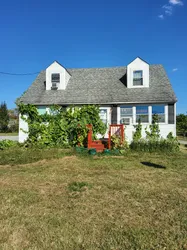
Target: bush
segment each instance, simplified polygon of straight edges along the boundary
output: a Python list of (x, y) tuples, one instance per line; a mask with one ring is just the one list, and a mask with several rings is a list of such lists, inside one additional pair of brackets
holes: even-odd
[(8, 128), (7, 132), (13, 133), (14, 132), (18, 132), (19, 130), (19, 124), (17, 123), (10, 125)]
[(133, 136), (133, 140), (137, 140), (136, 141), (141, 139), (142, 137), (142, 126), (140, 118), (138, 121), (138, 125), (134, 125), (134, 127), (136, 130)]
[(3, 140), (1, 141), (0, 142), (0, 150), (3, 150), (8, 148), (17, 146), (18, 144), (18, 142), (10, 140)]
[(132, 150), (144, 152), (178, 152), (179, 150), (179, 144), (175, 137), (174, 139), (168, 139), (150, 140), (142, 139), (138, 141), (133, 141), (130, 145), (130, 147)]
[(116, 136), (115, 134), (111, 136), (111, 146), (113, 150), (119, 149), (120, 150), (126, 150), (130, 147), (129, 146), (126, 140), (125, 139), (122, 143), (121, 141), (121, 137), (117, 135)]

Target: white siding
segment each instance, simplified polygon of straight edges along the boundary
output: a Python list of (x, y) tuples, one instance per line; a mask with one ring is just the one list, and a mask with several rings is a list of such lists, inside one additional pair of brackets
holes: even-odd
[[(27, 122), (26, 122), (22, 119), (20, 113), (19, 115), (19, 142), (21, 143), (25, 141), (28, 137), (28, 134), (26, 133), (25, 132), (28, 132), (28, 126)], [(24, 117), (27, 118), (26, 114)], [(25, 131), (24, 133), (23, 130)]]
[(64, 67), (63, 67), (58, 63), (56, 61), (50, 65), (46, 70), (46, 90), (51, 90), (52, 84), (51, 80), (51, 76), (54, 72), (55, 75), (55, 73), (59, 73), (60, 75), (60, 83), (57, 84), (58, 90), (65, 90), (69, 80), (71, 76), (69, 74)]
[[(127, 88), (140, 88), (149, 87), (149, 64), (148, 64), (139, 58), (137, 58), (127, 66)], [(133, 73), (134, 71), (138, 71), (141, 70), (143, 71), (143, 86), (133, 86)]]

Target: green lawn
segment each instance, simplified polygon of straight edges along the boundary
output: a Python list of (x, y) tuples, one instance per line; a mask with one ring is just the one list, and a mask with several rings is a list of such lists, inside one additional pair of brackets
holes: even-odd
[(169, 155), (134, 153), (130, 153), (126, 156), (103, 157), (99, 156), (89, 157), (76, 155), (71, 149), (63, 150), (58, 149), (38, 150), (12, 149), (0, 152), (0, 249), (81, 249), (87, 249), (116, 249), (187, 249), (187, 148), (182, 147), (182, 152), (174, 155)]
[(16, 132), (12, 132), (14, 133), (0, 133), (0, 136), (18, 136), (18, 133)]

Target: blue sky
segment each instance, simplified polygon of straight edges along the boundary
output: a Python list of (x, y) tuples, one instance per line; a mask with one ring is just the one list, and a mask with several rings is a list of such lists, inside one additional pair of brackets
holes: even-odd
[[(112, 1), (108, 0), (81, 0), (77, 1), (73, 0), (52, 0), (54, 1), (42, 0), (8, 0), (6, 1), (1, 1), (0, 14), (0, 72), (22, 73), (37, 72), (45, 68), (55, 60), (57, 60), (67, 68), (92, 67), (99, 67), (122, 66), (126, 65), (135, 58), (139, 56), (151, 64), (163, 64), (167, 72), (178, 99), (177, 113), (187, 113), (187, 82), (186, 78), (187, 68), (186, 55), (187, 57), (187, 31), (186, 27), (187, 19), (187, 0), (133, 0), (129, 1), (121, 0)], [(12, 76), (0, 74), (0, 101), (6, 101), (9, 109), (15, 107), (14, 101), (18, 97), (26, 90), (37, 75), (27, 76)]]

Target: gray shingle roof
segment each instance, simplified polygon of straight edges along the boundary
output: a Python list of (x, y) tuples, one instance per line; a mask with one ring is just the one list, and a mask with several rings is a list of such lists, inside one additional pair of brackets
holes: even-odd
[(68, 72), (72, 75), (65, 90), (45, 90), (44, 81), (45, 83), (45, 71), (41, 71), (33, 83), (25, 93), (21, 96), (20, 101), (26, 104), (46, 105), (57, 104), (100, 104), (135, 103), (148, 103), (165, 102), (169, 103), (176, 102), (177, 100), (173, 90), (166, 73), (162, 65), (150, 65), (150, 83), (149, 88), (126, 88), (126, 67), (102, 68), (74, 69), (68, 69)]

